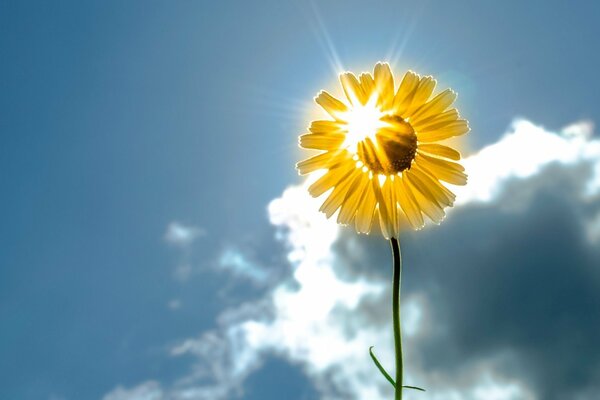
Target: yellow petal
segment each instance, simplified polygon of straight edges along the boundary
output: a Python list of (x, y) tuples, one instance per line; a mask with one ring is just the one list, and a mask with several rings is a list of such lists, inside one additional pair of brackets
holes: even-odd
[(408, 117), (411, 118), (413, 113), (427, 101), (431, 95), (436, 85), (436, 80), (429, 76), (421, 78), (421, 79), (412, 99), (410, 105), (406, 111), (404, 117)]
[(338, 149), (342, 144), (347, 136), (339, 133), (335, 134), (328, 134), (318, 133), (316, 134), (304, 134), (299, 137), (299, 145), (304, 148), (309, 149), (332, 150)]
[[(444, 219), (445, 213), (443, 209), (433, 198), (433, 197), (426, 187), (422, 187), (420, 188), (415, 185), (416, 182), (410, 174), (405, 174), (405, 182), (409, 188), (422, 212), (428, 216), (434, 223), (439, 223)], [(424, 193), (420, 190), (423, 190), (427, 193)]]
[(460, 117), (456, 109), (451, 109), (439, 114), (430, 116), (426, 118), (417, 120), (415, 121), (411, 121), (411, 125), (418, 131), (435, 129), (443, 127), (448, 124), (455, 121)]
[(411, 115), (411, 122), (415, 123), (416, 121), (440, 114), (442, 112), (448, 108), (452, 104), (456, 98), (456, 93), (451, 90), (452, 89), (447, 89), (439, 94), (431, 100), (420, 107)]
[(393, 105), (394, 113), (403, 117), (406, 110), (407, 110), (412, 100), (415, 91), (418, 86), (420, 77), (412, 71), (408, 71), (404, 76), (402, 81), (394, 98)]
[(410, 183), (413, 189), (415, 189), (418, 191), (430, 201), (438, 203), (438, 199), (437, 198), (424, 182), (420, 181), (409, 169), (402, 174)]
[(456, 196), (440, 182), (432, 176), (427, 173), (420, 168), (415, 162), (410, 170), (412, 177), (417, 180), (421, 182), (421, 184), (426, 185), (429, 189), (434, 195), (438, 202), (442, 206), (453, 206)]
[(377, 212), (380, 223), (381, 232), (386, 239), (391, 239), (391, 219), (389, 214), (387, 205), (383, 195), (379, 180), (378, 178), (374, 178), (371, 182), (373, 192), (375, 193), (375, 197), (378, 204), (377, 208), (378, 212)]
[[(365, 190), (365, 194), (361, 200), (356, 215), (355, 220), (355, 224), (357, 232), (362, 233), (370, 233), (373, 217), (373, 215), (377, 202), (371, 185), (367, 185)], [(372, 179), (368, 181), (371, 183)]]
[(422, 154), (418, 154), (415, 159), (415, 161), (419, 166), (421, 168), (437, 179), (456, 185), (465, 185), (467, 181), (467, 175), (463, 172), (464, 168), (458, 164), (444, 160), (426, 156)]
[(322, 153), (299, 162), (296, 165), (300, 175), (304, 175), (315, 171), (321, 169), (330, 168), (339, 163), (343, 160), (350, 158), (350, 157), (345, 150), (339, 150), (337, 151), (333, 151)]
[(354, 168), (354, 170), (349, 171), (339, 182), (334, 189), (327, 198), (320, 208), (320, 211), (324, 212), (329, 219), (342, 204), (350, 186), (356, 176), (360, 175), (363, 172), (358, 168)]
[(420, 144), (418, 147), (419, 152), (425, 152), (425, 153), (454, 160), (460, 160), (461, 156), (459, 152), (447, 146), (435, 143), (428, 144)]
[(374, 70), (374, 80), (378, 95), (378, 99), (377, 104), (384, 109), (389, 109), (393, 103), (394, 97), (394, 82), (392, 73), (389, 64), (385, 63), (376, 63)]
[(354, 74), (348, 72), (340, 75), (340, 81), (342, 85), (343, 89), (348, 100), (352, 105), (360, 104), (365, 105), (368, 99), (359, 81)]
[(355, 162), (351, 159), (350, 159), (336, 167), (330, 169), (321, 177), (311, 185), (308, 189), (309, 193), (314, 197), (318, 197), (336, 185), (350, 172), (355, 168)]
[(338, 223), (345, 224), (349, 224), (354, 218), (357, 212), (358, 207), (362, 199), (365, 195), (367, 186), (370, 181), (367, 173), (362, 172), (355, 178), (350, 187), (342, 204), (342, 207), (338, 216)]
[(454, 162), (434, 157), (426, 155), (427, 154), (419, 154), (420, 157), (430, 162), (447, 169), (463, 172), (465, 169), (461, 164)]
[(325, 91), (321, 91), (317, 97), (315, 98), (315, 102), (318, 104), (334, 118), (339, 119), (340, 115), (348, 110), (347, 106), (342, 102), (331, 95)]
[(375, 86), (375, 84), (372, 76), (368, 73), (362, 73), (359, 77), (361, 84), (363, 90), (366, 98), (370, 99), (373, 93)]
[(434, 127), (424, 129), (418, 132), (418, 140), (422, 142), (434, 142), (444, 140), (449, 138), (467, 133), (470, 129), (466, 120), (459, 120), (444, 125), (444, 126), (438, 129)]
[(428, 185), (418, 178), (417, 174), (413, 173), (411, 168), (405, 175), (413, 189), (413, 192), (421, 210), (435, 223), (440, 223), (445, 217), (444, 207), (448, 205), (447, 200), (443, 194), (435, 190), (438, 188), (432, 185)]
[(396, 192), (398, 201), (408, 221), (414, 229), (419, 229), (423, 227), (424, 221), (417, 202), (406, 183), (406, 178), (398, 176), (394, 181), (394, 185)]
[(310, 132), (315, 133), (343, 133), (344, 129), (341, 124), (337, 121), (329, 120), (316, 120), (311, 122), (309, 129)]

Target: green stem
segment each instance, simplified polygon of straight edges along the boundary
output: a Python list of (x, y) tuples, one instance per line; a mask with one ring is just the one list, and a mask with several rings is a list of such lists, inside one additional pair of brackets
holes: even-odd
[(396, 366), (396, 377), (395, 381), (396, 385), (395, 394), (395, 400), (402, 400), (403, 376), (403, 362), (402, 345), (401, 332), (400, 309), (400, 299), (401, 277), (402, 267), (401, 254), (398, 240), (395, 238), (391, 238), (390, 240), (393, 256), (393, 302), (392, 302), (394, 338)]

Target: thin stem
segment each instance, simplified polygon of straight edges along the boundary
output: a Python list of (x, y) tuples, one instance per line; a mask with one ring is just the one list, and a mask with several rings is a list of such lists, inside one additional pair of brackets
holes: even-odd
[(396, 385), (395, 394), (395, 400), (402, 400), (403, 376), (403, 358), (401, 332), (400, 305), (400, 300), (401, 278), (402, 267), (401, 254), (398, 240), (395, 238), (391, 238), (390, 240), (393, 256), (393, 299), (392, 303), (395, 352), (396, 366), (396, 377), (395, 381)]

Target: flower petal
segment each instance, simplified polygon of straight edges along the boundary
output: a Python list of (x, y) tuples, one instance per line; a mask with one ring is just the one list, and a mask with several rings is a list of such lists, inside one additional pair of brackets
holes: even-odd
[(362, 73), (359, 77), (363, 91), (367, 100), (370, 99), (373, 94), (375, 87), (375, 85), (373, 77), (368, 73)]
[(424, 152), (428, 154), (436, 156), (450, 159), (455, 160), (460, 160), (461, 156), (458, 151), (447, 146), (435, 143), (429, 143), (425, 144), (420, 144), (418, 147), (419, 152)]
[(371, 183), (374, 194), (378, 204), (377, 209), (378, 218), (380, 223), (381, 232), (386, 239), (391, 239), (391, 220), (390, 216), (388, 212), (388, 206), (387, 202), (389, 199), (384, 198), (381, 186), (378, 177), (373, 179), (372, 179)]
[(411, 125), (418, 131), (430, 130), (443, 127), (448, 124), (455, 121), (460, 117), (456, 109), (451, 109), (439, 114), (427, 117), (428, 118), (420, 119), (415, 121), (411, 121)]
[(453, 122), (446, 124), (442, 127), (436, 129), (436, 127), (431, 127), (418, 132), (418, 140), (422, 142), (434, 142), (443, 140), (447, 139), (451, 137), (458, 136), (467, 133), (470, 129), (466, 120), (458, 120)]
[(344, 128), (338, 121), (328, 120), (316, 120), (311, 122), (309, 129), (310, 132), (315, 133), (341, 133), (345, 132)]
[(321, 91), (317, 97), (315, 98), (315, 102), (318, 104), (334, 118), (339, 120), (340, 114), (346, 112), (348, 109), (344, 103), (325, 91)]
[(342, 207), (338, 216), (338, 223), (345, 224), (349, 224), (354, 218), (357, 212), (358, 207), (367, 190), (365, 190), (370, 181), (367, 173), (361, 172), (354, 180), (349, 188), (343, 201)]
[(412, 114), (411, 118), (411, 122), (415, 122), (433, 116), (438, 115), (449, 107), (453, 103), (456, 98), (456, 93), (450, 89), (447, 89), (439, 94), (431, 100), (420, 107)]
[(408, 71), (404, 76), (402, 81), (394, 98), (393, 105), (394, 113), (398, 115), (403, 116), (405, 112), (408, 108), (412, 100), (415, 91), (418, 86), (420, 79), (418, 75), (411, 71)]
[(458, 164), (444, 160), (426, 156), (422, 154), (417, 154), (415, 161), (421, 168), (436, 178), (455, 185), (465, 185), (467, 181), (467, 175), (463, 172), (464, 168)]
[(340, 81), (346, 96), (349, 102), (354, 105), (359, 104), (366, 104), (368, 99), (359, 81), (354, 74), (347, 72), (340, 75)]
[(429, 190), (424, 186), (419, 186), (415, 183), (419, 182), (413, 178), (409, 172), (405, 176), (405, 182), (410, 189), (420, 209), (425, 214), (436, 224), (440, 223), (445, 218), (445, 213), (442, 207), (437, 202)]
[(330, 168), (341, 162), (343, 160), (351, 158), (346, 150), (337, 150), (322, 153), (299, 162), (296, 165), (300, 175), (304, 175), (315, 171), (321, 169)]
[[(358, 233), (370, 233), (374, 213), (377, 202), (375, 195), (372, 189), (372, 185), (368, 185), (365, 189), (365, 194), (361, 200), (359, 207), (358, 207), (355, 219), (355, 226)], [(369, 179), (370, 184), (374, 179)]]
[(428, 187), (430, 191), (434, 194), (436, 199), (441, 206), (453, 206), (456, 196), (440, 182), (435, 178), (423, 170), (415, 162), (410, 170), (412, 177)]
[(311, 185), (308, 189), (309, 193), (314, 197), (318, 197), (333, 187), (337, 185), (340, 181), (346, 177), (348, 173), (352, 171), (355, 167), (355, 163), (351, 158), (337, 166), (330, 169), (321, 177)]
[(299, 136), (299, 145), (304, 148), (309, 149), (329, 150), (333, 150), (337, 149), (341, 146), (345, 139), (347, 135), (338, 133), (332, 134), (317, 133), (315, 134), (306, 134)]
[(419, 229), (423, 227), (424, 221), (420, 209), (416, 200), (413, 195), (409, 186), (407, 186), (406, 179), (404, 176), (398, 176), (394, 182), (397, 198), (402, 209), (409, 222), (414, 229)]
[(439, 166), (452, 170), (462, 172), (466, 171), (465, 170), (465, 169), (461, 164), (454, 162), (434, 157), (426, 155), (427, 154), (419, 154), (421, 158), (426, 160)]
[(360, 168), (354, 168), (354, 170), (350, 170), (339, 182), (334, 189), (327, 198), (320, 208), (320, 211), (324, 212), (328, 219), (331, 217), (343, 203), (349, 188), (351, 184), (357, 176), (361, 174), (362, 172)]
[(374, 70), (374, 80), (378, 95), (377, 105), (384, 109), (389, 109), (393, 103), (394, 97), (394, 83), (393, 76), (388, 63), (376, 63)]
[(405, 112), (404, 118), (405, 117), (411, 118), (413, 113), (427, 101), (431, 95), (436, 85), (437, 81), (430, 76), (426, 76), (421, 79), (417, 88), (416, 89), (409, 107)]

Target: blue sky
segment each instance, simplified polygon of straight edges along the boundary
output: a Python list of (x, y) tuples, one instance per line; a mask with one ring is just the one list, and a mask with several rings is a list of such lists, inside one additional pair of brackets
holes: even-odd
[[(223, 352), (231, 350), (224, 333), (245, 321), (273, 317), (273, 293), (299, 284), (289, 257), (289, 219), (276, 223), (266, 207), (289, 187), (303, 182), (292, 166), (301, 158), (296, 136), (304, 131), (316, 92), (336, 85), (336, 61), (350, 71), (368, 70), (379, 60), (389, 60), (397, 73), (409, 68), (436, 78), (459, 93), (458, 107), (470, 123), (469, 154), (499, 142), (506, 132), (528, 132), (534, 128), (510, 126), (519, 117), (558, 135), (565, 126), (584, 120), (575, 133), (591, 142), (599, 140), (590, 125), (600, 120), (600, 58), (592, 43), (600, 36), (599, 7), (588, 1), (576, 5), (557, 1), (506, 2), (276, 1), (80, 2), (0, 1), (0, 100), (2, 223), (0, 230), (0, 397), (12, 399), (133, 399), (146, 389), (167, 399), (176, 398), (184, 388), (220, 386), (213, 375), (194, 376), (195, 366), (206, 362), (204, 350), (173, 352), (189, 339), (217, 338)], [(420, 365), (447, 377), (464, 370), (463, 383), (472, 371), (483, 371), (504, 350), (518, 355), (493, 367), (501, 379), (516, 379), (511, 372), (525, 370), (518, 379), (524, 391), (498, 398), (552, 398), (542, 387), (556, 381), (556, 393), (577, 393), (580, 399), (596, 398), (600, 390), (593, 383), (600, 374), (600, 358), (588, 338), (599, 332), (598, 252), (585, 223), (596, 220), (598, 197), (576, 195), (594, 158), (594, 154), (555, 164), (545, 163), (534, 173), (514, 174), (514, 181), (502, 181), (493, 201), (462, 206), (443, 226), (406, 237), (407, 289), (418, 306), (447, 304), (452, 312), (438, 322), (453, 334), (414, 341), (423, 354)], [(224, 398), (265, 399), (317, 399), (343, 396), (312, 359), (295, 356), (295, 347), (269, 344), (255, 357)], [(362, 271), (373, 287), (386, 288), (389, 256), (385, 241), (342, 233), (330, 244), (335, 261), (344, 257), (335, 250), (352, 240), (368, 254), (377, 254), (377, 272)], [(340, 260), (332, 267), (341, 282), (346, 275), (359, 282), (361, 268), (340, 269)], [(462, 257), (448, 277), (441, 266), (448, 254)], [(502, 286), (460, 286), (467, 276), (479, 282), (503, 282)], [(514, 155), (540, 151), (532, 141)], [(507, 276), (504, 262), (522, 265)], [(355, 313), (368, 308), (368, 302), (349, 306)], [(561, 335), (544, 335), (559, 323)], [(436, 243), (440, 251), (429, 254), (426, 244)], [(372, 260), (358, 254), (352, 260), (366, 264)], [(563, 297), (561, 304), (538, 299)], [(507, 330), (489, 329), (498, 320)], [(332, 369), (350, 375), (333, 360)], [(564, 367), (547, 368), (559, 358)], [(573, 279), (559, 275), (572, 268)], [(495, 267), (475, 270), (481, 263)], [(461, 327), (471, 327), (472, 339)], [(499, 162), (511, 164), (510, 154)]]

